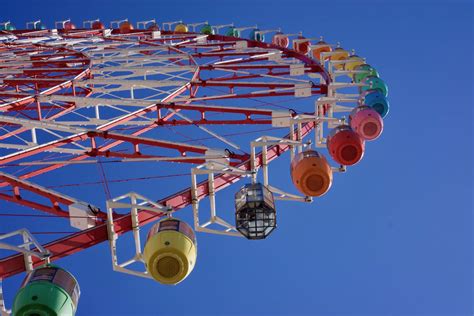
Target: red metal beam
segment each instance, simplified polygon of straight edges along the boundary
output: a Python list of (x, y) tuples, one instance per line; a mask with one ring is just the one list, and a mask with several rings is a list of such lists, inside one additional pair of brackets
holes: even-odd
[[(229, 94), (213, 96), (205, 97), (196, 97), (195, 100), (215, 100), (234, 99), (255, 98), (259, 97), (292, 96), (294, 95), (294, 92), (276, 92), (278, 91), (273, 92), (269, 91), (271, 92), (257, 93), (234, 94)], [(327, 86), (323, 85), (319, 90), (312, 89), (312, 95), (316, 95), (323, 94), (327, 93)], [(190, 99), (193, 100), (193, 98)]]
[(27, 199), (19, 198), (16, 196), (11, 196), (6, 194), (0, 193), (0, 199), (27, 207), (47, 213), (58, 216), (62, 217), (69, 218), (69, 213), (61, 208), (59, 205), (57, 206), (48, 205), (35, 202)]
[(201, 154), (205, 154), (208, 149), (201, 146), (195, 146), (163, 141), (152, 139), (144, 138), (140, 138), (128, 135), (124, 135), (110, 132), (106, 131), (91, 131), (87, 132), (87, 136), (91, 138), (98, 138), (109, 139), (129, 143), (133, 145), (145, 145), (164, 148), (173, 149), (179, 151), (183, 155), (187, 152), (192, 152)]
[(289, 69), (290, 65), (273, 64), (263, 65), (232, 65), (234, 64), (228, 65), (216, 65), (211, 64), (207, 65), (204, 65), (199, 67), (203, 70), (217, 70), (224, 69), (233, 70), (254, 69), (265, 69), (269, 70), (276, 69)]
[[(12, 189), (13, 195), (0, 194), (0, 199), (1, 199), (34, 209), (50, 214), (61, 217), (69, 218), (69, 212), (61, 207), (61, 205), (68, 206), (76, 202), (75, 200), (65, 195), (59, 194), (53, 191), (26, 181), (4, 173), (0, 173), (0, 179), (10, 185)], [(33, 198), (25, 198), (22, 194), (22, 192), (28, 192), (49, 200), (49, 203), (40, 203), (31, 199)], [(100, 224), (106, 219), (106, 213), (97, 213), (97, 223)]]
[[(210, 87), (227, 87), (231, 88), (236, 87), (259, 88), (277, 89), (286, 88), (294, 88), (296, 83), (290, 82), (284, 82), (286, 83), (278, 82), (240, 82), (236, 81), (231, 82), (227, 81), (220, 81), (209, 79), (205, 79), (207, 80), (202, 80), (191, 83), (195, 86)], [(320, 85), (315, 85), (313, 82), (312, 87), (319, 88), (322, 86)], [(240, 78), (234, 78), (229, 78), (233, 80), (236, 79), (241, 79)]]

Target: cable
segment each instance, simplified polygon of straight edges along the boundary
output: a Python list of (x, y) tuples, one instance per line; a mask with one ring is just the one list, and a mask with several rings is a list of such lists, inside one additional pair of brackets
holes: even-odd
[(0, 217), (28, 217), (47, 218), (88, 218), (86, 219), (92, 218), (96, 218), (98, 217), (80, 216), (72, 216), (70, 215), (66, 217), (58, 215), (56, 215), (50, 214), (52, 215), (46, 214), (36, 214), (16, 213), (0, 213)]
[(98, 163), (98, 168), (100, 172), (101, 177), (106, 197), (106, 200), (110, 200), (111, 199), (111, 195), (107, 180), (104, 168), (103, 168), (101, 160), (100, 161), (100, 157)]
[[(44, 235), (61, 234), (73, 234), (79, 232), (77, 231), (66, 231), (62, 232), (58, 231), (57, 232), (51, 231), (46, 231), (42, 232), (30, 232), (31, 234), (36, 235)], [(9, 232), (0, 232), (0, 235), (6, 234)]]

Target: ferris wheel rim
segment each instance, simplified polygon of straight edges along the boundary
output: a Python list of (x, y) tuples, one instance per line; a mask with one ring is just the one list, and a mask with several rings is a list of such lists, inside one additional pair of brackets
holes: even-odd
[[(283, 52), (304, 62), (305, 65), (309, 64), (312, 70), (321, 74), (328, 85), (332, 80), (327, 71), (316, 61), (302, 54), (300, 54), (290, 49), (279, 47), (277, 45), (269, 43), (264, 43), (247, 39), (218, 35), (209, 35), (209, 38), (224, 41), (237, 41), (239, 40), (249, 42), (256, 47), (278, 49)], [(185, 190), (158, 201), (166, 204), (166, 201), (174, 198), (179, 199), (182, 192), (189, 191), (189, 189), (185, 189)], [(70, 236), (79, 237), (88, 234), (90, 231), (81, 231), (77, 233), (57, 240), (60, 241), (66, 241)], [(315, 127), (309, 124), (305, 126), (305, 135)], [(238, 167), (245, 166), (250, 163), (249, 158), (241, 163)], [(89, 229), (93, 230), (101, 226), (101, 233), (103, 236), (105, 224)], [(275, 156), (281, 154), (285, 150), (278, 149), (278, 154), (276, 149), (275, 152)], [(5, 258), (11, 260), (13, 259), (19, 263), (20, 257), (14, 258), (12, 257)], [(179, 208), (189, 205), (189, 201), (182, 204)], [(58, 258), (68, 255), (70, 253), (61, 253)], [(152, 221), (158, 217), (160, 217), (156, 215), (147, 220)], [(56, 240), (51, 243), (49, 243), (45, 246), (56, 245)], [(188, 33), (188, 36), (195, 35), (199, 33)], [(141, 33), (137, 30), (135, 33), (131, 33), (131, 35)], [(123, 222), (127, 223), (129, 221), (122, 218)], [(11, 270), (9, 275), (14, 274)], [(195, 75), (200, 71), (196, 70)], [(169, 34), (174, 34), (174, 32), (169, 32)], [(1, 259), (0, 263), (5, 260)], [(4, 265), (0, 264), (0, 268)], [(200, 184), (203, 184), (207, 181), (205, 181)], [(107, 240), (105, 239), (101, 241)]]

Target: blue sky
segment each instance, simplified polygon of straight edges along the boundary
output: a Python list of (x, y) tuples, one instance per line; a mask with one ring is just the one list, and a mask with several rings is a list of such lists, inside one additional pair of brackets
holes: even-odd
[[(80, 280), (82, 295), (77, 315), (434, 315), (472, 315), (472, 293), (473, 125), (473, 4), (468, 1), (387, 2), (383, 1), (332, 2), (308, 1), (102, 1), (43, 1), (2, 2), (0, 20), (11, 19), (18, 26), (39, 17), (50, 27), (55, 20), (67, 18), (77, 21), (98, 17), (105, 21), (127, 17), (132, 21), (155, 18), (159, 21), (182, 20), (192, 22), (207, 20), (215, 24), (235, 23), (243, 26), (257, 24), (262, 28), (280, 27), (287, 32), (302, 31), (309, 36), (324, 36), (330, 42), (340, 41), (345, 48), (353, 48), (375, 66), (388, 85), (391, 111), (385, 121), (385, 132), (380, 139), (368, 144), (364, 160), (343, 176), (336, 175), (332, 191), (312, 204), (282, 203), (278, 205), (279, 227), (268, 240), (255, 242), (199, 233), (198, 264), (186, 281), (174, 287), (163, 286), (153, 282), (112, 272), (108, 248), (105, 243), (59, 261)], [(274, 178), (279, 187), (291, 187), (287, 171), (289, 159), (281, 159), (272, 164)], [(133, 191), (145, 190), (151, 198), (162, 198), (158, 181), (154, 190), (134, 184)], [(20, 279), (13, 278), (7, 282), (7, 298), (11, 299)], [(9, 230), (9, 222), (1, 220), (0, 231)], [(93, 199), (101, 199), (95, 189), (89, 189)], [(12, 211), (14, 205), (2, 203), (1, 207)], [(230, 201), (226, 204), (232, 212)]]

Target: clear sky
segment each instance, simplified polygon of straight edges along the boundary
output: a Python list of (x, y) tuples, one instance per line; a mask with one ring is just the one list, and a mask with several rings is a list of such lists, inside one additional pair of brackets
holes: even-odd
[[(132, 21), (154, 18), (161, 22), (182, 19), (188, 22), (208, 21), (215, 24), (258, 25), (262, 28), (280, 27), (287, 32), (303, 31), (308, 36), (324, 36), (330, 42), (340, 41), (345, 48), (353, 48), (375, 66), (388, 85), (391, 108), (382, 137), (369, 145), (364, 160), (343, 176), (336, 175), (335, 185), (329, 193), (312, 204), (282, 203), (278, 205), (279, 227), (268, 240), (255, 242), (227, 237), (199, 234), (198, 264), (185, 282), (173, 287), (160, 285), (151, 281), (112, 272), (108, 248), (105, 243), (57, 262), (71, 271), (80, 281), (82, 292), (78, 315), (410, 315), (472, 315), (472, 294), (473, 126), (473, 5), (471, 1), (402, 1), (389, 3), (384, 1), (200, 1), (185, 0), (175, 1), (151, 0), (145, 1), (101, 0), (61, 1), (1, 1), (0, 20), (11, 19), (18, 26), (39, 17), (50, 26), (57, 20), (68, 18), (77, 21), (98, 17), (105, 21), (127, 17)], [(276, 161), (273, 176), (280, 187), (290, 186), (287, 159)], [(20, 280), (13, 278), (8, 285), (7, 298), (11, 300)], [(0, 231), (8, 231), (10, 222), (1, 218)], [(158, 182), (155, 187), (156, 199), (162, 197)], [(14, 209), (14, 205), (2, 203), (2, 208)], [(132, 188), (140, 192), (140, 184)]]

